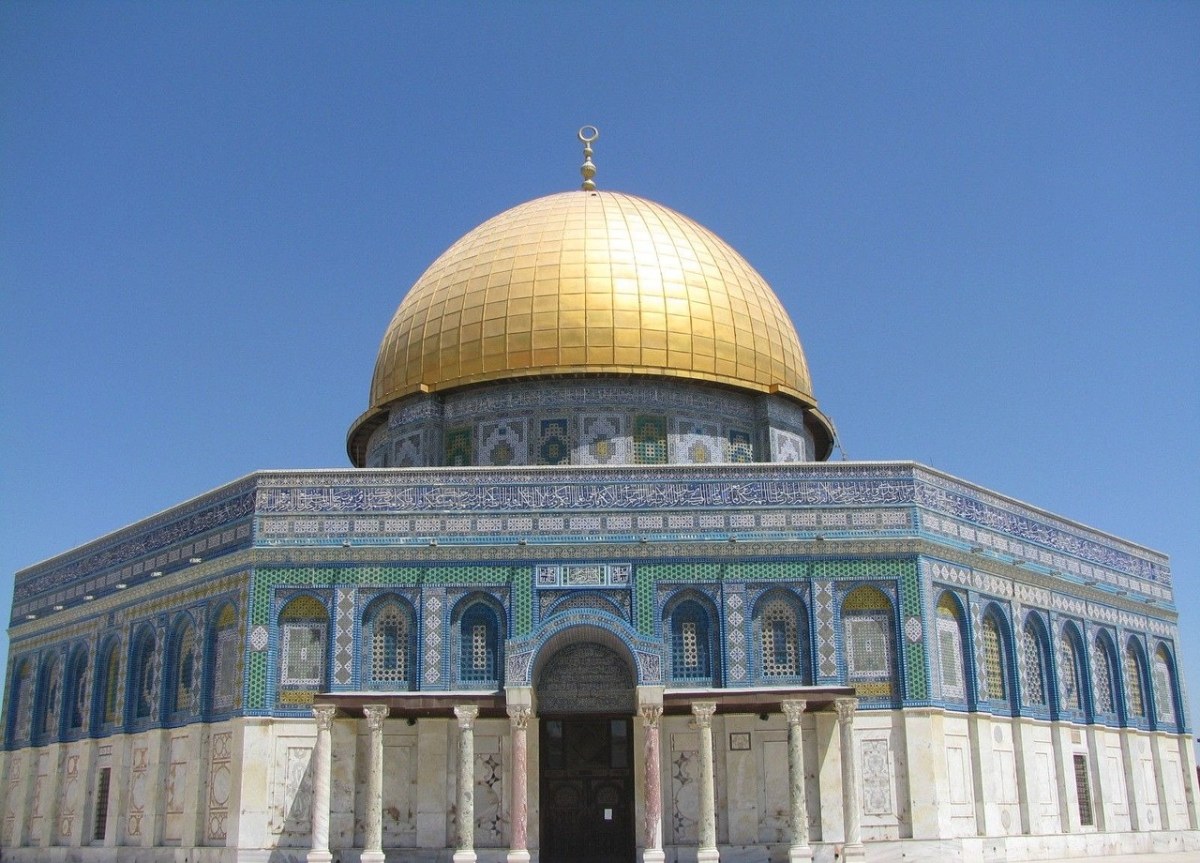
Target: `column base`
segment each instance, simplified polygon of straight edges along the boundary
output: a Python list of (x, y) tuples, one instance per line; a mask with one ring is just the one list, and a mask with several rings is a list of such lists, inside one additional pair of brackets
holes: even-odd
[(813, 857), (812, 847), (808, 845), (794, 845), (789, 848), (788, 855), (788, 859), (789, 863), (809, 863)]
[(333, 858), (330, 851), (310, 850), (307, 855), (307, 863), (332, 863)]
[(697, 852), (697, 863), (718, 863), (720, 857), (720, 853), (718, 849), (714, 847), (712, 848), (700, 848)]
[(520, 850), (510, 850), (507, 854), (507, 863), (529, 863), (531, 856), (528, 850), (522, 849)]
[(385, 854), (382, 850), (377, 851), (365, 850), (360, 854), (360, 863), (385, 863)]
[(649, 849), (644, 849), (642, 859), (643, 863), (665, 863), (665, 851), (662, 849)]
[(848, 844), (843, 846), (843, 860), (846, 863), (862, 863), (866, 858), (864, 845), (861, 843)]
[(452, 857), (453, 863), (477, 863), (477, 857), (476, 852), (472, 849), (456, 850)]

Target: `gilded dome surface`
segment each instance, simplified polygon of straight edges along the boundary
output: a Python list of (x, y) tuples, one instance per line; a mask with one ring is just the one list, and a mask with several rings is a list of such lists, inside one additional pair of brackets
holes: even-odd
[(483, 223), (456, 242), (426, 270), (400, 304), (382, 340), (372, 382), (370, 415), (396, 399), (418, 392), (435, 392), (471, 384), (530, 376), (588, 374), (653, 375), (719, 383), (760, 392), (778, 392), (814, 405), (805, 357), (790, 318), (765, 280), (729, 245), (702, 226), (662, 205), (631, 195), (607, 191), (573, 191), (546, 196), (515, 207)]

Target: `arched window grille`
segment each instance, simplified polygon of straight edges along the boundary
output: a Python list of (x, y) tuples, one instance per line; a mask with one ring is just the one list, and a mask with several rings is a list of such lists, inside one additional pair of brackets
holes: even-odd
[(708, 611), (701, 603), (693, 599), (687, 599), (676, 604), (670, 614), (671, 664), (671, 675), (674, 680), (711, 683), (713, 678), (711, 623)]
[(411, 689), (416, 647), (415, 630), (409, 610), (396, 599), (388, 599), (377, 605), (369, 614), (367, 626), (370, 649), (364, 652), (365, 667), (363, 677), (371, 689)]
[(39, 740), (50, 740), (58, 738), (60, 713), (62, 701), (62, 665), (57, 656), (48, 659), (43, 667), (39, 687), (37, 717), (37, 736)]
[(1127, 710), (1130, 717), (1145, 720), (1147, 716), (1146, 703), (1144, 689), (1145, 671), (1141, 653), (1135, 641), (1131, 639), (1127, 644), (1124, 653), (1124, 672)]
[(105, 648), (98, 666), (98, 677), (95, 693), (97, 699), (96, 712), (97, 721), (100, 726), (113, 726), (119, 721), (120, 668), (120, 643), (114, 640)]
[(1044, 638), (1044, 633), (1034, 617), (1030, 616), (1026, 621), (1022, 630), (1022, 655), (1020, 669), (1022, 695), (1024, 703), (1031, 707), (1048, 707), (1047, 653)]
[(1095, 639), (1091, 650), (1093, 684), (1092, 688), (1094, 709), (1096, 713), (1115, 714), (1117, 702), (1111, 650), (1106, 637), (1102, 635)]
[(487, 602), (475, 601), (464, 610), (459, 623), (459, 682), (478, 685), (497, 686), (501, 683), (500, 677), (502, 657), (502, 636), (496, 611)]
[(1156, 723), (1159, 728), (1176, 723), (1176, 715), (1174, 693), (1174, 675), (1171, 659), (1165, 647), (1160, 645), (1154, 654), (1152, 662), (1155, 713)]
[(84, 729), (87, 710), (88, 696), (88, 664), (89, 656), (87, 648), (81, 647), (73, 653), (69, 667), (66, 688), (66, 703), (65, 720), (68, 731), (78, 731)]
[(980, 697), (991, 702), (1004, 701), (1008, 695), (1006, 661), (1001, 624), (994, 611), (983, 615), (980, 631), (982, 646), (980, 677), (981, 687)]
[(942, 698), (947, 701), (965, 702), (967, 695), (963, 649), (963, 616), (959, 604), (952, 594), (944, 591), (936, 607), (935, 622), (938, 656), (939, 684)]
[(16, 664), (13, 674), (8, 705), (8, 737), (10, 744), (28, 739), (31, 726), (33, 693), (32, 688), (33, 684), (32, 663), (24, 658)]
[(1060, 671), (1059, 686), (1059, 706), (1064, 709), (1080, 711), (1085, 709), (1080, 684), (1084, 677), (1081, 666), (1081, 656), (1072, 630), (1064, 629), (1059, 642)]
[(242, 656), (236, 607), (231, 603), (225, 603), (218, 610), (212, 625), (211, 646), (212, 656), (209, 703), (211, 711), (218, 714), (226, 713), (236, 709), (240, 701)]
[(157, 691), (157, 646), (154, 634), (147, 629), (143, 631), (134, 644), (134, 648), (131, 658), (131, 670), (129, 694), (131, 705), (130, 716), (135, 721), (150, 719), (154, 717)]
[(862, 586), (851, 592), (843, 602), (843, 620), (849, 681), (861, 698), (893, 698), (896, 694), (895, 678), (896, 668), (892, 603), (878, 587)]
[(280, 611), (280, 702), (302, 704), (306, 698), (288, 693), (321, 691), (325, 688), (328, 620), (328, 614), (324, 605), (314, 597), (301, 595), (292, 600)]
[(809, 661), (807, 616), (803, 605), (792, 595), (783, 591), (772, 591), (760, 599), (755, 610), (754, 623), (758, 649), (760, 674), (764, 680), (791, 680), (807, 683), (812, 681)]
[(188, 619), (180, 620), (173, 637), (168, 696), (168, 714), (179, 717), (195, 713), (199, 705), (199, 687), (200, 683), (199, 650), (194, 627)]

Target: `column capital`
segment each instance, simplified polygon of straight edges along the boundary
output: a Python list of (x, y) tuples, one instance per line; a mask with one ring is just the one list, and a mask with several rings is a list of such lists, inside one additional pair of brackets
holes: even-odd
[(711, 722), (712, 716), (716, 713), (717, 706), (715, 702), (693, 702), (691, 708), (696, 726), (701, 727), (709, 727)]
[(475, 720), (479, 713), (479, 709), (477, 705), (456, 705), (453, 709), (458, 721), (458, 728), (465, 730), (472, 729)]
[(329, 731), (332, 727), (332, 721), (337, 709), (335, 705), (313, 705), (312, 711), (317, 724), (318, 731)]
[(381, 730), (383, 726), (383, 720), (388, 717), (390, 711), (388, 705), (378, 704), (373, 705), (364, 705), (363, 709), (366, 720), (369, 729), (373, 731)]
[(798, 699), (796, 700), (789, 700), (781, 702), (781, 709), (788, 721), (789, 725), (794, 725), (800, 723), (807, 706), (807, 700)]
[(638, 712), (642, 718), (644, 727), (657, 727), (660, 718), (663, 712), (663, 705), (653, 705), (643, 704), (639, 705)]
[(532, 709), (527, 706), (517, 706), (509, 705), (506, 709), (507, 713), (510, 718), (511, 727), (516, 729), (523, 730), (527, 729), (532, 715)]
[(839, 723), (846, 723), (852, 721), (858, 704), (858, 698), (839, 698), (835, 700), (835, 708), (837, 712)]

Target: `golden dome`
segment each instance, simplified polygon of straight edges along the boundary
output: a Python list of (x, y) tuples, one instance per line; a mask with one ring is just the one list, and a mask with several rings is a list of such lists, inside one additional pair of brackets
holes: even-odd
[(374, 372), (369, 410), (351, 429), (351, 441), (375, 426), (385, 405), (412, 394), (522, 377), (585, 374), (647, 375), (717, 383), (759, 392), (780, 393), (814, 407), (810, 377), (802, 348), (791, 320), (769, 285), (731, 246), (702, 226), (665, 206), (630, 195), (607, 191), (573, 191), (546, 196), (515, 207), (488, 220), (458, 240), (426, 270), (400, 304), (383, 338)]

